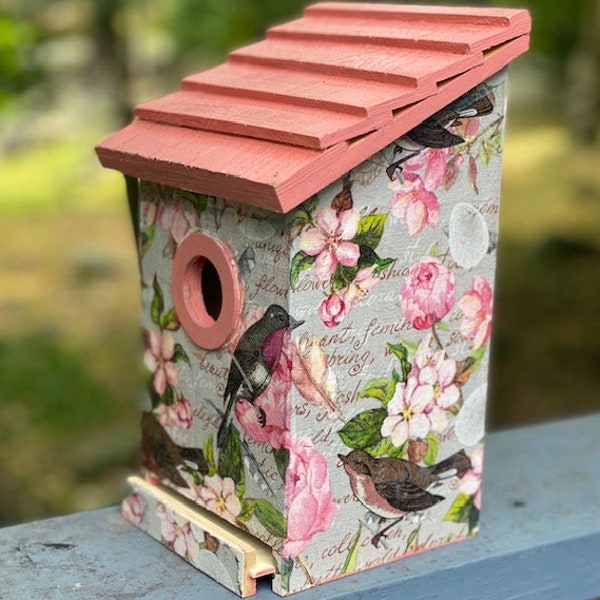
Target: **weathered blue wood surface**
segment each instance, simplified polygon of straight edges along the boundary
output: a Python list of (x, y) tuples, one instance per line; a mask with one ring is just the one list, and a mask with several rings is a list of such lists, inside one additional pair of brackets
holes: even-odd
[[(450, 599), (497, 600), (519, 599), (574, 600), (600, 596), (600, 415), (496, 433), (489, 436), (486, 463), (486, 484), (480, 536), (475, 539), (430, 552), (309, 590), (295, 596), (299, 600), (389, 600), (401, 598), (416, 600)], [(0, 530), (0, 600), (129, 599), (230, 600), (236, 597), (121, 519), (115, 507)], [(267, 581), (260, 584), (256, 599), (275, 599)]]

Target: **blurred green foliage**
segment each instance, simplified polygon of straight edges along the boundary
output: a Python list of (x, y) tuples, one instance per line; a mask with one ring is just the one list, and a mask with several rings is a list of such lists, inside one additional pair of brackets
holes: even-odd
[(30, 57), (36, 42), (37, 35), (33, 25), (25, 21), (4, 14), (0, 9), (0, 111), (19, 94), (39, 81), (42, 75), (41, 69), (35, 67)]
[(596, 4), (596, 0), (570, 0), (566, 2), (562, 0), (500, 0), (492, 4), (500, 6), (528, 8), (532, 16), (533, 26), (532, 49), (556, 59), (559, 65), (564, 65), (569, 52), (577, 45), (585, 19), (590, 17)]
[(173, 6), (173, 13), (168, 23), (180, 52), (196, 51), (200, 49), (217, 57), (222, 56), (230, 49), (262, 36), (266, 27), (299, 13), (303, 4), (297, 0), (264, 0), (260, 2), (245, 0), (230, 2), (219, 0), (182, 0)]
[[(100, 61), (109, 61), (116, 70), (118, 61), (126, 61), (125, 50), (136, 52), (136, 47), (158, 37), (168, 40), (169, 56), (160, 67), (166, 73), (190, 52), (204, 60), (220, 60), (228, 50), (261, 36), (268, 26), (300, 14), (306, 2), (299, 0), (182, 0), (168, 4), (155, 0), (143, 2), (139, 0), (5, 0), (0, 10), (0, 78), (3, 95), (18, 94), (29, 85), (36, 83), (42, 74), (48, 74), (49, 66), (42, 53), (51, 41), (79, 34), (86, 36), (96, 45), (95, 58)], [(511, 7), (526, 6), (531, 11), (534, 23), (533, 49), (555, 60), (559, 69), (564, 68), (573, 49), (577, 46), (586, 27), (598, 19), (597, 0), (571, 0), (568, 4), (561, 0), (495, 0), (487, 3)], [(446, 0), (445, 4), (482, 4), (466, 0)], [(413, 0), (417, 4), (427, 4), (431, 1)]]

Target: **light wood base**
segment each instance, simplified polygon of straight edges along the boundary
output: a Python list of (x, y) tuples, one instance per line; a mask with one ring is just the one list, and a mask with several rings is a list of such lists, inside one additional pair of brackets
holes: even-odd
[(133, 476), (127, 479), (133, 491), (122, 503), (122, 514), (126, 519), (176, 553), (195, 567), (241, 597), (246, 597), (256, 594), (256, 579), (275, 573), (275, 560), (268, 546), (209, 512), (191, 503), (173, 491), (137, 476)]

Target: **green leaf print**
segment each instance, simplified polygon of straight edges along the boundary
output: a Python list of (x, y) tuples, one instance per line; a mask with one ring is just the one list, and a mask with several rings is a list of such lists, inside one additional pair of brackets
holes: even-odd
[(388, 215), (386, 214), (376, 214), (361, 217), (359, 223), (357, 233), (352, 241), (360, 246), (366, 246), (374, 250), (378, 246), (383, 234), (385, 225)]
[(389, 380), (386, 378), (378, 378), (369, 381), (361, 391), (359, 394), (359, 398), (373, 398), (378, 400), (383, 403), (385, 402), (389, 384)]
[(241, 448), (238, 431), (233, 427), (230, 427), (228, 437), (225, 446), (220, 450), (218, 460), (218, 474), (223, 478), (228, 477), (232, 479), (237, 485), (244, 484), (244, 475)]
[(351, 449), (364, 449), (377, 444), (382, 440), (381, 431), (382, 424), (388, 413), (385, 408), (375, 408), (358, 414), (346, 423), (338, 433), (344, 444)]
[(163, 313), (159, 316), (159, 325), (161, 330), (176, 331), (180, 328), (180, 324), (174, 307), (168, 311)]
[(176, 362), (184, 362), (191, 366), (190, 360), (188, 355), (180, 343), (176, 343), (174, 347), (174, 353), (172, 361)]
[(285, 538), (287, 534), (287, 522), (279, 510), (276, 509), (269, 501), (262, 499), (251, 499), (255, 503), (254, 508), (254, 515), (270, 534), (279, 538)]
[(391, 351), (398, 359), (400, 363), (401, 369), (400, 377), (400, 381), (405, 382), (407, 381), (409, 373), (411, 369), (411, 365), (408, 359), (408, 348), (402, 343), (398, 344), (394, 344), (388, 343), (387, 346)]
[(434, 434), (430, 432), (426, 437), (426, 441), (428, 444), (428, 448), (423, 461), (426, 465), (431, 466), (436, 463), (439, 446), (439, 440)]
[(344, 574), (349, 573), (356, 571), (359, 548), (360, 539), (362, 531), (362, 525), (363, 524), (359, 523), (359, 527), (357, 532), (354, 537), (352, 543), (341, 570), (340, 574)]
[(311, 256), (300, 250), (291, 260), (290, 269), (290, 285), (293, 290), (296, 287), (298, 279), (301, 273), (309, 268), (316, 260), (318, 256)]
[(151, 319), (154, 324), (161, 327), (161, 316), (164, 310), (164, 298), (162, 290), (155, 274), (153, 281), (153, 289), (154, 295), (151, 303), (150, 312)]
[(445, 521), (457, 523), (466, 523), (468, 526), (468, 533), (471, 534), (475, 531), (478, 525), (479, 515), (479, 510), (474, 503), (474, 496), (460, 493), (456, 498), (444, 518)]

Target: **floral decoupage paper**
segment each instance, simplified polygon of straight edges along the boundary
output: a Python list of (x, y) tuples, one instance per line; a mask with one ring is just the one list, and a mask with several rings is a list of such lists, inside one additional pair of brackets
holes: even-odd
[[(467, 537), (477, 531), (481, 499), (484, 423), (498, 217), (505, 78), (503, 72), (477, 87), (284, 216), (213, 198), (142, 181), (141, 246), (145, 355), (151, 401), (143, 417), (145, 464), (159, 479), (196, 503), (272, 546), (278, 567), (273, 590), (284, 595), (354, 572)], [(169, 270), (178, 245), (193, 231), (201, 231), (228, 244), (237, 261), (244, 292), (244, 309), (235, 330), (223, 348), (209, 351), (196, 346), (184, 332), (173, 305)], [(267, 319), (280, 318), (276, 350), (262, 353), (269, 374), (266, 384), (243, 397), (253, 384), (242, 375), (232, 384), (234, 369), (247, 369), (237, 346), (274, 338), (265, 328)], [(169, 532), (163, 532), (171, 546), (182, 545), (188, 555), (198, 553), (194, 536)]]

